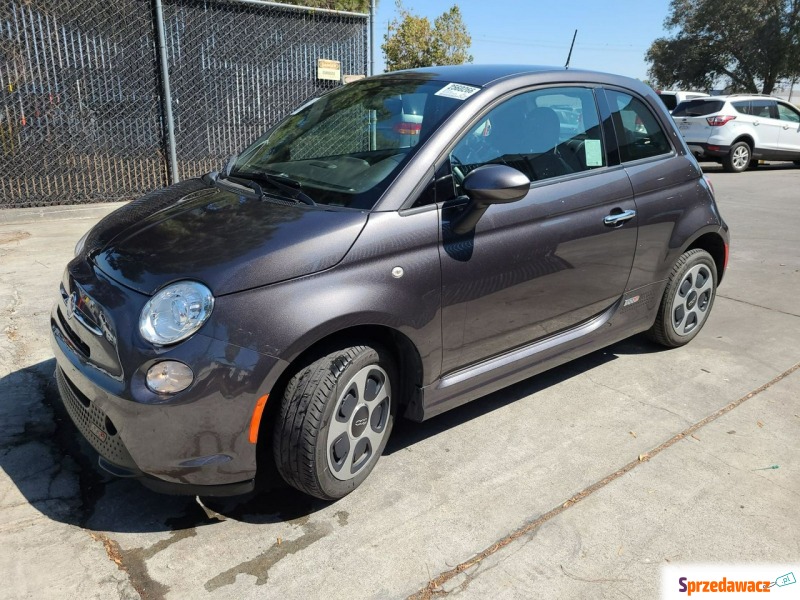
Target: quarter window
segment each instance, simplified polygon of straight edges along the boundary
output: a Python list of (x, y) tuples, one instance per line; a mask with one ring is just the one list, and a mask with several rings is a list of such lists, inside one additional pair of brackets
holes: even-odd
[(522, 93), (504, 102), (485, 115), (459, 142), (449, 155), (457, 194), (461, 193), (460, 184), (469, 172), (484, 164), (504, 164), (520, 170), (533, 182), (603, 167), (607, 165), (599, 123), (599, 117), (593, 92), (586, 88), (568, 87), (564, 88), (551, 88)]
[(669, 153), (671, 148), (666, 136), (657, 119), (642, 101), (628, 94), (613, 90), (606, 91), (612, 113), (612, 117), (617, 136), (621, 161), (626, 162), (638, 160)]

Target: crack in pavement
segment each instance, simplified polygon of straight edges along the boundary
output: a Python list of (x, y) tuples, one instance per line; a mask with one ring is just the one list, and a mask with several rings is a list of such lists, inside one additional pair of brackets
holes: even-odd
[(588, 486), (565, 501), (532, 521), (528, 522), (467, 560), (431, 579), (423, 588), (408, 596), (408, 600), (429, 600), (435, 596), (443, 596), (449, 593), (441, 587), (447, 582), (471, 568), (477, 566), (484, 560), (523, 536), (527, 535), (573, 506), (667, 449), (682, 440), (766, 390), (800, 369), (800, 362), (791, 367), (764, 384), (733, 401), (701, 420), (696, 422), (651, 450), (600, 480)]
[(717, 297), (723, 298), (754, 307), (764, 309), (786, 315), (796, 317), (800, 317), (800, 315), (794, 313), (788, 312), (773, 308), (762, 305), (757, 304), (747, 301), (723, 295), (718, 293)]
[(142, 600), (162, 600), (170, 588), (151, 579), (147, 573), (146, 566), (143, 559), (131, 561), (129, 556), (127, 562), (123, 558), (121, 549), (118, 543), (104, 534), (89, 531), (89, 535), (94, 540), (102, 543), (109, 559), (116, 564), (119, 570), (125, 573), (127, 581), (139, 595)]

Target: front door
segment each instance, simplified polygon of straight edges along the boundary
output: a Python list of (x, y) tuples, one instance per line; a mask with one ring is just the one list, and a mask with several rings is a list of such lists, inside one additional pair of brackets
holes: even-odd
[(780, 122), (781, 120), (781, 131), (779, 139), (779, 149), (783, 152), (791, 153), (795, 156), (790, 157), (794, 160), (800, 160), (800, 111), (791, 106), (779, 102), (777, 106)]
[(461, 192), (459, 184), (467, 174), (482, 164), (506, 164), (522, 171), (533, 181), (529, 194), (518, 202), (490, 207), (469, 235), (450, 234), (450, 224), (460, 211), (452, 200), (442, 206), (443, 372), (452, 371), (572, 327), (611, 307), (624, 293), (632, 263), (637, 239), (635, 208), (630, 181), (623, 168), (608, 167), (593, 89), (570, 87), (541, 89), (522, 93), (493, 108), (467, 133), (449, 154), (456, 196)]

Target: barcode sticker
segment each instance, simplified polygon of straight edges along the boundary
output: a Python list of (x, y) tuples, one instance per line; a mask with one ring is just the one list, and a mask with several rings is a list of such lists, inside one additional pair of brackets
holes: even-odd
[(584, 144), (585, 158), (585, 163), (587, 167), (595, 167), (603, 165), (602, 149), (600, 140), (587, 139)]
[(481, 90), (480, 88), (456, 83), (449, 83), (434, 94), (436, 95), (460, 100), (464, 100)]

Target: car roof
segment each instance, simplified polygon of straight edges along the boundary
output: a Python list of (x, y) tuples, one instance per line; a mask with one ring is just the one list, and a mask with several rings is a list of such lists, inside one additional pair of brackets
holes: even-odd
[(656, 92), (660, 95), (667, 94), (698, 94), (701, 96), (709, 96), (709, 94), (704, 92), (687, 90), (659, 90)]
[(575, 69), (565, 69), (564, 67), (537, 65), (483, 64), (467, 64), (461, 65), (438, 66), (388, 72), (377, 76), (379, 78), (426, 76), (434, 80), (449, 81), (483, 87), (498, 80), (547, 73), (569, 73), (579, 80), (602, 82), (607, 82), (611, 79), (618, 78), (621, 83), (631, 81), (627, 77), (594, 71)]

